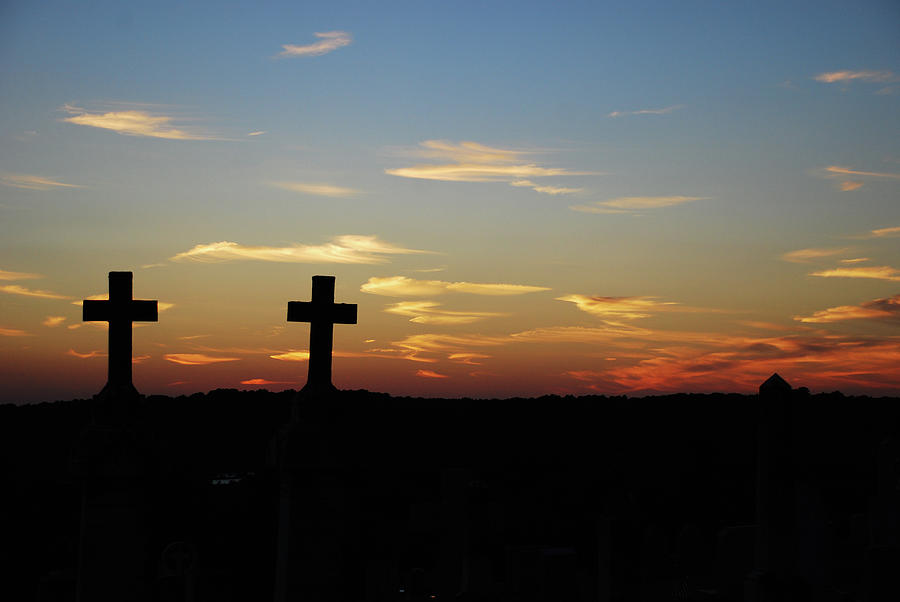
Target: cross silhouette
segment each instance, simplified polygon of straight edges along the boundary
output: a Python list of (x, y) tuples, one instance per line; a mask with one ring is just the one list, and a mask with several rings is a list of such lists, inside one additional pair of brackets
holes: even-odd
[(158, 321), (157, 300), (133, 300), (132, 295), (133, 272), (109, 272), (109, 300), (83, 300), (83, 321), (109, 321), (108, 380), (104, 391), (111, 393), (136, 393), (132, 381), (132, 321)]
[(310, 330), (308, 380), (302, 391), (332, 391), (336, 389), (331, 381), (333, 337), (333, 324), (357, 324), (357, 304), (334, 304), (335, 276), (312, 276), (312, 297), (310, 302), (293, 301), (288, 303), (287, 321), (296, 322), (310, 322)]

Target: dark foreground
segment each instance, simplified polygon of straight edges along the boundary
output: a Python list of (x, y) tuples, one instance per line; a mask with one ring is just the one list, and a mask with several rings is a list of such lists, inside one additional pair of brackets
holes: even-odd
[[(300, 403), (292, 423), (292, 392), (218, 390), (183, 398), (147, 397), (113, 425), (92, 423), (92, 402), (83, 400), (26, 406), (0, 406), (0, 599), (54, 601), (107, 599), (177, 601), (323, 600), (334, 601), (450, 600), (571, 601), (602, 600), (900, 600), (900, 400), (796, 392), (779, 402), (784, 420), (759, 443), (759, 397), (739, 395), (680, 395), (637, 399), (599, 397), (492, 400), (448, 400), (397, 398), (360, 391)], [(765, 529), (756, 529), (759, 487), (762, 491)], [(758, 467), (759, 445), (771, 451)]]

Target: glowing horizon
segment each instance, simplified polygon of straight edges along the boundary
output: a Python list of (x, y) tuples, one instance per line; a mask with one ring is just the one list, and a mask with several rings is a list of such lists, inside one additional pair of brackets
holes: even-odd
[(373, 6), (277, 3), (265, 8), (147, 3), (87, 6), (74, 13), (56, 1), (13, 4), (2, 21), (0, 151), (0, 402), (34, 402), (94, 395), (106, 382), (105, 324), (81, 322), (81, 300), (105, 298), (108, 271), (133, 270), (135, 298), (160, 300), (160, 323), (135, 325), (134, 384), (144, 394), (180, 395), (217, 388), (301, 388), (305, 382), (309, 326), (285, 322), (287, 301), (309, 301), (311, 275), (336, 275), (336, 302), (359, 304), (359, 324), (335, 326), (334, 382), (338, 387), (431, 397), (502, 397), (558, 394), (649, 394), (675, 392), (752, 392), (773, 372), (810, 390), (900, 396), (900, 144), (896, 138), (900, 81), (895, 28), (900, 12), (886, 5), (851, 15), (826, 2), (814, 24), (802, 8), (767, 2), (753, 7), (624, 6), (613, 16), (600, 6), (521, 4), (514, 13), (466, 4)]

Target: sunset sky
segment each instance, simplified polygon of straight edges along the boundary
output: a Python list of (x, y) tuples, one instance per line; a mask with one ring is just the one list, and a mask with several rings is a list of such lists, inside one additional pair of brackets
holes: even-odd
[(335, 325), (334, 383), (340, 388), (363, 388), (400, 395), (500, 397), (557, 394), (753, 391), (772, 371), (810, 390), (900, 395), (900, 4), (893, 0), (848, 2), (430, 2), (10, 2), (0, 6), (0, 402), (46, 401), (93, 395), (106, 381), (106, 332), (101, 323), (82, 323), (80, 301), (106, 294), (109, 270), (133, 270), (135, 298), (160, 300), (159, 321), (134, 328), (135, 384), (143, 394), (186, 394), (218, 388), (298, 388), (305, 383), (309, 325), (285, 322), (288, 300), (309, 300), (313, 274), (336, 275), (336, 301), (359, 304), (359, 325)]

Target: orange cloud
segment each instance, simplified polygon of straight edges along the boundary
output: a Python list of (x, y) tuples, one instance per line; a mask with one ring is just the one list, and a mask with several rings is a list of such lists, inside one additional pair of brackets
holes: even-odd
[(434, 378), (439, 379), (448, 378), (448, 375), (438, 373), (430, 370), (425, 370), (421, 369), (416, 372), (416, 376), (427, 378)]
[(870, 234), (873, 237), (887, 237), (900, 236), (900, 226), (896, 226), (894, 227), (888, 227), (876, 229), (872, 230)]
[(175, 354), (166, 354), (163, 356), (165, 360), (178, 364), (185, 365), (205, 365), (224, 362), (238, 361), (242, 358), (235, 357), (217, 357), (196, 353), (177, 353)]
[(810, 276), (827, 277), (857, 278), (876, 279), (890, 281), (900, 281), (900, 271), (888, 266), (864, 266), (862, 267), (842, 267), (811, 273)]
[(268, 356), (273, 359), (285, 361), (292, 361), (303, 362), (309, 360), (309, 351), (290, 351)]
[(59, 188), (82, 188), (83, 186), (65, 183), (49, 178), (28, 174), (4, 173), (0, 175), (0, 184), (16, 188), (31, 190), (47, 191)]
[(894, 173), (876, 172), (862, 171), (840, 166), (829, 166), (824, 169), (827, 173), (840, 176), (850, 175), (851, 176), (861, 176), (891, 179), (900, 179), (900, 174)]
[(87, 359), (99, 357), (106, 357), (107, 353), (98, 350), (92, 351), (85, 353), (81, 353), (77, 352), (73, 349), (69, 349), (65, 354), (82, 359)]
[(633, 213), (648, 210), (678, 205), (699, 200), (706, 200), (710, 197), (673, 195), (671, 196), (647, 196), (621, 197), (603, 201), (598, 201), (588, 205), (569, 206), (571, 210), (580, 212), (602, 214), (610, 214)]
[(285, 381), (273, 381), (261, 378), (254, 378), (241, 381), (240, 380), (240, 384), (249, 385), (262, 385), (285, 384), (294, 384), (293, 382)]
[(49, 316), (41, 323), (45, 326), (50, 327), (55, 327), (61, 325), (67, 318), (64, 316)]
[(891, 297), (877, 299), (854, 306), (838, 306), (815, 312), (812, 316), (803, 317), (799, 315), (793, 319), (806, 323), (827, 323), (857, 319), (883, 319), (896, 320), (900, 319), (900, 294)]
[(577, 294), (573, 294), (556, 298), (556, 300), (574, 303), (579, 310), (607, 319), (625, 319), (629, 320), (649, 317), (654, 312), (678, 305), (673, 302), (658, 302), (655, 297), (593, 297)]
[(866, 262), (871, 260), (867, 257), (862, 257), (858, 258), (852, 258), (844, 259), (840, 260), (841, 263), (846, 264), (853, 264)]
[(499, 284), (460, 282), (451, 282), (435, 280), (418, 280), (402, 276), (380, 277), (372, 277), (359, 288), (362, 292), (393, 297), (408, 296), (430, 296), (453, 292), (492, 296), (516, 295), (542, 291), (551, 290), (546, 287), (512, 284)]
[(795, 263), (807, 263), (813, 260), (836, 255), (849, 251), (845, 246), (841, 248), (811, 248), (801, 249), (785, 253), (781, 257), (783, 260)]
[(44, 290), (34, 290), (18, 285), (2, 285), (0, 288), (0, 292), (40, 298), (53, 299), (70, 299), (71, 297)]
[(8, 328), (0, 327), (0, 336), (13, 337), (17, 337), (32, 336), (24, 330)]
[(248, 246), (233, 242), (225, 241), (196, 245), (188, 251), (179, 253), (172, 257), (172, 261), (190, 260), (204, 262), (214, 262), (238, 260), (253, 260), (288, 263), (328, 263), (369, 264), (384, 263), (388, 261), (385, 255), (404, 254), (424, 254), (430, 251), (402, 248), (380, 241), (375, 236), (353, 235), (343, 235), (334, 238), (332, 242), (320, 245), (305, 245), (299, 244), (283, 247), (257, 246)]
[(815, 76), (812, 78), (819, 82), (830, 83), (847, 82), (856, 80), (877, 83), (894, 81), (898, 79), (896, 74), (891, 71), (885, 70), (881, 71), (865, 70), (860, 70), (856, 71), (850, 70), (841, 70), (843, 71), (825, 72)]
[(388, 306), (384, 312), (411, 318), (410, 322), (422, 324), (465, 324), (475, 322), (490, 317), (505, 315), (500, 313), (484, 312), (454, 311), (438, 309), (441, 304), (429, 301), (405, 301)]
[(319, 183), (287, 182), (272, 182), (271, 185), (277, 188), (300, 193), (334, 198), (344, 198), (359, 195), (360, 191), (354, 189), (327, 184)]
[(854, 180), (845, 180), (840, 183), (840, 191), (852, 191), (856, 190), (860, 188), (864, 185), (864, 181)]
[(39, 274), (8, 271), (4, 270), (0, 270), (0, 280), (10, 281), (28, 279), (33, 279), (42, 278), (43, 276)]
[(308, 45), (296, 45), (288, 44), (282, 45), (283, 51), (276, 56), (281, 57), (318, 56), (334, 51), (339, 48), (350, 45), (353, 41), (353, 37), (350, 33), (342, 31), (330, 31), (326, 32), (315, 32), (313, 35), (321, 40)]
[(452, 353), (448, 355), (448, 360), (458, 363), (470, 365), (480, 365), (483, 363), (474, 360), (491, 358), (490, 355), (475, 353)]

